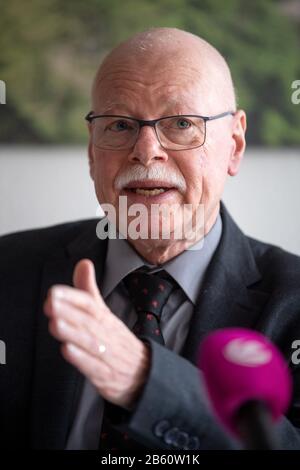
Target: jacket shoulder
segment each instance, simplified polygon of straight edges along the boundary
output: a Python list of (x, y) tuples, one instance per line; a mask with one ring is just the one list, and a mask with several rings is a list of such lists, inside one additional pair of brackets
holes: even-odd
[(0, 236), (0, 255), (2, 262), (8, 259), (23, 259), (35, 257), (42, 257), (47, 254), (50, 250), (60, 246), (64, 246), (66, 245), (79, 236), (91, 227), (96, 226), (98, 219), (89, 219), (85, 220), (79, 220), (47, 227), (39, 228), (16, 232)]
[(271, 283), (281, 285), (285, 285), (291, 287), (295, 287), (299, 288), (300, 282), (300, 256), (287, 251), (275, 245), (262, 242), (250, 237), (247, 237), (257, 265), (263, 277), (264, 278)]

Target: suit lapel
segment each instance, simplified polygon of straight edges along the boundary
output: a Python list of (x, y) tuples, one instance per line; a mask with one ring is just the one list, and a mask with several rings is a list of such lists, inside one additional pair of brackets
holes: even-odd
[(60, 352), (60, 344), (48, 333), (48, 320), (43, 311), (43, 304), (49, 288), (54, 284), (61, 283), (71, 285), (74, 266), (81, 258), (89, 258), (95, 263), (98, 286), (101, 282), (106, 252), (106, 241), (99, 240), (96, 236), (96, 221), (91, 221), (83, 234), (66, 247), (59, 247), (44, 264), (37, 321), (35, 367), (33, 383), (32, 420), (31, 437), (33, 448), (45, 448), (52, 449), (65, 447), (67, 436), (73, 419), (83, 380), (83, 376), (72, 366), (65, 361)]
[(219, 328), (234, 327), (254, 328), (263, 307), (268, 297), (265, 293), (254, 287), (261, 278), (248, 240), (236, 225), (222, 203), (221, 212), (223, 225), (222, 238), (207, 272), (202, 288), (197, 301), (191, 323), (189, 333), (182, 354), (196, 365), (197, 362), (198, 351), (200, 343), (206, 334)]

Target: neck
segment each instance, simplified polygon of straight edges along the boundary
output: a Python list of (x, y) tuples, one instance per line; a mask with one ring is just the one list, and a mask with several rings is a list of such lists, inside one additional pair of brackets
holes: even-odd
[(216, 221), (219, 211), (219, 204), (212, 213), (205, 224), (205, 227), (200, 230), (192, 241), (188, 240), (152, 239), (139, 239), (133, 240), (128, 238), (129, 243), (131, 244), (138, 254), (151, 264), (156, 265), (161, 265), (182, 253), (184, 251), (188, 249), (203, 238), (209, 232)]

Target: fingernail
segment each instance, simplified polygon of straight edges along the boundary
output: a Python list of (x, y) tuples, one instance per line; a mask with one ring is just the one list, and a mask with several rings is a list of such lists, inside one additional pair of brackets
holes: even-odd
[(66, 330), (68, 327), (65, 321), (60, 319), (57, 321), (57, 325), (58, 329), (60, 329), (62, 331)]
[(60, 312), (61, 308), (61, 301), (59, 299), (55, 298), (52, 301), (52, 305), (55, 312)]
[(61, 288), (55, 287), (53, 290), (53, 294), (56, 299), (63, 299), (64, 297), (64, 292)]
[(78, 348), (72, 344), (68, 343), (67, 343), (66, 347), (70, 353), (76, 355), (80, 355), (80, 351), (79, 348)]

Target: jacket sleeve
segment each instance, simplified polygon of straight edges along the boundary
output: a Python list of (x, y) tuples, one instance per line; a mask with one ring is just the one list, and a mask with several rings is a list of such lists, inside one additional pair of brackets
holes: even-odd
[[(120, 421), (121, 413), (113, 413), (117, 419), (114, 424), (117, 429), (127, 433), (143, 445), (151, 449), (190, 450), (239, 449), (244, 448), (238, 440), (232, 438), (217, 421), (211, 410), (204, 388), (201, 372), (189, 361), (155, 342), (149, 340), (151, 351), (151, 366), (148, 379), (133, 410), (122, 414), (122, 421)], [(300, 449), (300, 430), (296, 423), (284, 416), (276, 426), (276, 430), (282, 449), (295, 450)], [(300, 407), (299, 402), (294, 395), (291, 413)], [(294, 378), (295, 392), (297, 389), (297, 374)]]
[(153, 341), (149, 341), (151, 352), (151, 365), (148, 379), (134, 408), (131, 412), (119, 413), (114, 405), (108, 407), (108, 413), (112, 423), (119, 431), (126, 432), (133, 438), (148, 448), (157, 449), (174, 449), (188, 450), (215, 449), (234, 449), (239, 447), (237, 442), (229, 437), (221, 428), (212, 414), (205, 394), (200, 372), (194, 365), (184, 358)]

